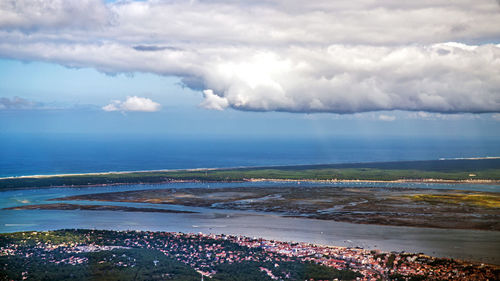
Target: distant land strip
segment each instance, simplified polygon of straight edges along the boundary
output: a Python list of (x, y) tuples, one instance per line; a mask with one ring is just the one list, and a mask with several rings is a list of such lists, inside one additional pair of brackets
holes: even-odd
[(129, 184), (153, 184), (184, 181), (225, 182), (271, 180), (306, 181), (353, 181), (360, 182), (364, 181), (397, 182), (478, 183), (500, 183), (500, 158), (496, 157), (491, 158), (447, 159), (420, 161), (379, 162), (307, 165), (227, 168), (190, 169), (182, 170), (166, 170), (100, 173), (29, 176), (0, 178), (0, 190), (24, 188), (71, 187)]
[(5, 208), (2, 210), (80, 210), (103, 211), (115, 211), (138, 212), (143, 212), (166, 213), (199, 213), (194, 211), (173, 210), (169, 209), (149, 208), (142, 208), (124, 206), (102, 205), (91, 205), (75, 204), (57, 203), (52, 204), (44, 204), (28, 205), (18, 206)]

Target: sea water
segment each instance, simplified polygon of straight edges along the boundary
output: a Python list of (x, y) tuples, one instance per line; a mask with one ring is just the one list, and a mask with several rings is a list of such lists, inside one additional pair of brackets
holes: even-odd
[(448, 138), (388, 137), (378, 138), (344, 137), (316, 139), (312, 138), (212, 138), (122, 135), (61, 135), (57, 134), (43, 135), (0, 135), (0, 177), (28, 175), (146, 170), (258, 166), (340, 163), (392, 161), (407, 160), (436, 160), (442, 158), (452, 158), (500, 156), (500, 140), (495, 139), (459, 138)]

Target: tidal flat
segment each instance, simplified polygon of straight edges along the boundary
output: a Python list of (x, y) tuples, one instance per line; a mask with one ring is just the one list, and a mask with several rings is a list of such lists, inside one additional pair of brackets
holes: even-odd
[(27, 205), (12, 207), (4, 208), (4, 210), (83, 210), (106, 211), (113, 211), (136, 212), (148, 212), (171, 213), (198, 213), (193, 211), (171, 210), (164, 209), (148, 208), (141, 208), (122, 206), (100, 205), (73, 204), (60, 203), (56, 203), (52, 204), (41, 204)]
[[(335, 189), (348, 187), (354, 189), (360, 188), (413, 189), (422, 191), (413, 194), (425, 194), (427, 189), (435, 189), (437, 194), (449, 193), (438, 191), (453, 189), (491, 193), (499, 193), (499, 186), (482, 184), (402, 183), (366, 183), (360, 182), (344, 183), (340, 182), (326, 183), (311, 181), (291, 182), (272, 181), (268, 182), (223, 182), (213, 183), (191, 182), (150, 185), (145, 184), (75, 188), (42, 188), (2, 191), (0, 198), (0, 232), (37, 231), (84, 228), (89, 229), (126, 230), (147, 230), (192, 233), (206, 233), (240, 235), (285, 241), (301, 242), (388, 251), (423, 253), (433, 256), (467, 260), (489, 264), (500, 265), (500, 243), (498, 231), (397, 226), (389, 225), (352, 223), (299, 216), (291, 217), (283, 213), (187, 206), (166, 204), (122, 202), (50, 200), (50, 199), (88, 194), (147, 190), (207, 188), (211, 189), (238, 188), (242, 190), (256, 188), (321, 187)], [(67, 210), (49, 209), (6, 210), (5, 208), (58, 203), (79, 205), (113, 206), (191, 211), (197, 213), (172, 213), (154, 212), (71, 209)]]
[[(500, 194), (495, 192), (484, 192), (476, 191), (397, 188), (363, 187), (339, 187), (335, 188), (318, 186), (316, 187), (286, 186), (284, 187), (245, 187), (162, 189), (156, 189), (88, 194), (51, 199), (58, 201), (99, 201), (145, 203), (188, 206), (193, 207), (206, 207), (216, 209), (241, 210), (267, 212), (289, 217), (299, 217), (365, 224), (442, 228), (451, 229), (500, 230)], [(28, 204), (22, 208), (31, 208)]]

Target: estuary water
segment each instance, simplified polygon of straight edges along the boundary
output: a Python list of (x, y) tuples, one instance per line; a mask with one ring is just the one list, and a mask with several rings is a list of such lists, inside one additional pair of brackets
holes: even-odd
[[(158, 231), (218, 233), (241, 235), (286, 241), (306, 242), (331, 245), (357, 247), (395, 251), (421, 252), (434, 256), (464, 259), (500, 265), (500, 231), (455, 230), (358, 224), (299, 218), (287, 218), (271, 213), (225, 210), (217, 210), (206, 208), (122, 202), (79, 202), (77, 203), (156, 208), (195, 211), (199, 212), (191, 214), (108, 211), (64, 210), (0, 210), (0, 232), (30, 231), (35, 230), (40, 231), (67, 228), (88, 228), (118, 230), (147, 230)], [(268, 182), (246, 183), (175, 183), (155, 185), (125, 185), (100, 187), (32, 189), (6, 191), (0, 192), (0, 208), (12, 207), (27, 204), (37, 204), (46, 203), (48, 199), (74, 195), (105, 192), (167, 188), (212, 187), (258, 186), (289, 186), (297, 183)], [(334, 188), (341, 186), (375, 186), (475, 190), (500, 192), (500, 185), (439, 184), (405, 183), (319, 183), (302, 182), (300, 186), (309, 185), (325, 185)]]

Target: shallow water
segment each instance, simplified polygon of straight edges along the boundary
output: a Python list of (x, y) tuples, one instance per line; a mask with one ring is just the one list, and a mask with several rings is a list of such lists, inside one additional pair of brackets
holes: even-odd
[[(365, 248), (376, 248), (388, 251), (398, 251), (421, 252), (435, 256), (465, 259), (500, 265), (500, 231), (455, 230), (375, 225), (366, 225), (310, 219), (281, 217), (275, 214), (226, 210), (215, 210), (206, 208), (123, 202), (78, 202), (78, 203), (160, 208), (199, 211), (195, 214), (184, 214), (106, 211), (62, 210), (0, 210), (0, 232), (10, 232), (32, 230), (51, 230), (65, 228), (89, 228), (119, 230), (144, 230), (236, 234), (288, 241), (296, 241), (343, 246), (357, 246)], [(17, 190), (0, 192), (0, 208), (31, 204), (41, 204), (52, 198), (83, 194), (118, 191), (167, 188), (208, 187), (207, 183), (175, 183), (158, 185), (132, 185), (80, 188), (58, 188)], [(333, 188), (341, 186), (377, 186), (446, 189), (478, 190), (500, 192), (500, 185), (472, 185), (377, 183), (341, 183), (323, 184), (302, 182), (300, 186), (309, 185), (329, 185)], [(272, 182), (247, 183), (211, 183), (209, 187), (262, 186), (288, 186), (292, 183)]]

